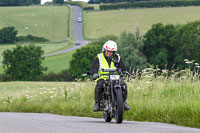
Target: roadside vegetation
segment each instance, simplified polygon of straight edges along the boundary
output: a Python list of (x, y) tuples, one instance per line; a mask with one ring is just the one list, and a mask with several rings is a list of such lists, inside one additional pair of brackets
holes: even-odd
[[(200, 114), (200, 106), (199, 102), (200, 98), (200, 92), (199, 87), (200, 83), (196, 76), (191, 76), (191, 72), (187, 69), (183, 70), (181, 76), (179, 76), (180, 72), (172, 71), (170, 76), (162, 75), (154, 77), (152, 73), (158, 71), (157, 69), (147, 68), (143, 72), (141, 78), (131, 79), (128, 83), (128, 102), (131, 108), (131, 110), (125, 113), (124, 119), (127, 120), (148, 121), (170, 123), (179, 125), (184, 126), (195, 127), (200, 128), (199, 122)], [(94, 100), (93, 99), (95, 83), (88, 80), (84, 82), (1, 82), (0, 85), (0, 105), (0, 111), (13, 112), (27, 112), (50, 113), (72, 116), (76, 116), (95, 117), (103, 118), (102, 112), (94, 113), (92, 109)], [(166, 74), (170, 71), (166, 70)]]
[[(128, 120), (147, 121), (162, 122), (175, 124), (183, 126), (195, 127), (200, 128), (200, 96), (199, 65), (200, 51), (199, 47), (200, 37), (200, 24), (199, 17), (200, 7), (180, 7), (178, 8), (135, 9), (103, 11), (87, 11), (83, 13), (84, 18), (83, 21), (84, 25), (85, 37), (94, 40), (87, 46), (72, 52), (46, 58), (41, 68), (40, 73), (34, 80), (37, 81), (52, 81), (50, 82), (17, 82), (22, 78), (11, 80), (17, 80), (14, 82), (0, 82), (0, 111), (13, 112), (28, 112), (51, 113), (74, 116), (103, 117), (102, 112), (96, 113), (92, 111), (94, 99), (94, 87), (96, 83), (81, 75), (85, 73), (89, 70), (91, 63), (98, 53), (102, 51), (102, 46), (107, 40), (111, 39), (117, 42), (120, 55), (130, 72), (134, 73), (136, 78), (127, 80), (128, 88), (128, 102), (132, 109), (125, 113), (124, 119)], [(20, 36), (27, 36), (28, 34), (46, 38), (51, 41), (47, 43), (36, 43), (36, 48), (43, 52), (38, 52), (38, 59), (43, 54), (51, 53), (74, 46), (70, 39), (73, 25), (68, 20), (69, 11), (67, 7), (62, 6), (32, 7), (4, 7), (0, 8), (0, 28), (8, 26), (14, 26), (17, 30)], [(16, 47), (16, 44), (4, 44), (0, 46), (0, 54), (7, 50), (10, 56), (12, 55), (10, 50)], [(22, 60), (30, 55), (28, 51), (27, 56), (20, 59), (24, 64), (17, 63), (20, 66), (28, 68), (29, 63), (34, 63)], [(54, 81), (71, 81), (75, 79), (79, 82), (51, 82)], [(3, 73), (1, 64), (2, 60), (2, 56), (0, 56), (0, 73)], [(20, 49), (28, 47), (27, 43), (20, 45)], [(21, 79), (31, 81), (30, 76), (25, 73), (27, 79)], [(0, 81), (2, 81), (4, 74), (0, 75)], [(18, 58), (21, 52), (14, 56)], [(7, 62), (7, 67), (12, 66)], [(47, 72), (43, 71), (48, 66)], [(17, 67), (13, 67), (13, 73)], [(33, 69), (25, 69), (30, 72)], [(21, 69), (17, 74), (24, 71)], [(71, 25), (69, 30), (67, 25)], [(41, 64), (41, 60), (39, 63), (34, 64)], [(30, 59), (36, 59), (31, 57)]]

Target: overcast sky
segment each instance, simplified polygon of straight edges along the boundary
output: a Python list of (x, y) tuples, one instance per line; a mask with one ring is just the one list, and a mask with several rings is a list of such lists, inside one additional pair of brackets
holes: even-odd
[[(41, 4), (43, 4), (48, 1), (53, 1), (51, 0), (41, 0)], [(71, 0), (74, 1), (83, 1), (88, 2), (90, 0)], [(67, 0), (65, 0), (65, 1), (66, 1)]]

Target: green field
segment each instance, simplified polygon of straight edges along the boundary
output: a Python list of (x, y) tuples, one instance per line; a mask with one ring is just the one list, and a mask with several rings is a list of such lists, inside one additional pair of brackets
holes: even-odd
[(47, 71), (48, 72), (59, 72), (61, 71), (69, 68), (69, 65), (72, 55), (75, 51), (70, 51), (72, 52), (68, 52), (60, 55), (48, 57), (47, 56), (44, 62), (43, 61), (44, 65), (45, 66), (49, 68)]
[(66, 40), (68, 37), (68, 20), (69, 8), (65, 6), (30, 6), (28, 7), (1, 7), (0, 10), (0, 28), (2, 28), (8, 26), (14, 26), (18, 31), (18, 35), (25, 35), (29, 34), (41, 37), (44, 37), (54, 42)]
[(98, 11), (86, 11), (84, 15), (85, 16), (84, 21), (84, 31), (87, 38), (97, 38), (106, 35), (111, 35), (109, 34), (118, 35), (124, 31), (126, 31), (134, 33), (137, 27), (143, 35), (147, 30), (151, 29), (152, 24), (158, 23), (160, 22), (164, 24), (184, 24), (192, 21), (199, 20), (200, 20), (200, 7), (194, 7), (184, 7), (162, 8), (148, 8), (132, 9), (120, 10)]
[[(70, 39), (73, 36), (68, 37), (68, 22), (69, 8), (65, 6), (33, 6), (29, 7), (1, 7), (0, 10), (0, 28), (2, 28), (8, 26), (14, 26), (18, 31), (18, 35), (25, 35), (29, 34), (41, 37), (45, 37), (51, 41), (48, 43), (38, 43), (35, 45), (41, 46), (45, 53), (46, 54), (55, 52), (69, 48), (73, 46), (75, 46), (74, 45)], [(51, 71), (58, 72), (62, 70), (64, 68), (68, 67), (69, 65), (69, 60), (73, 52), (54, 57), (47, 57), (45, 61), (44, 60), (44, 65), (48, 67), (48, 72)], [(7, 45), (0, 45), (0, 64), (1, 64), (3, 59), (2, 54), (4, 50), (13, 48), (17, 45), (15, 44), (11, 44)], [(0, 66), (0, 73), (4, 73), (1, 65)], [(70, 34), (72, 34), (72, 28), (70, 28)], [(64, 60), (65, 58), (68, 62), (65, 62)], [(73, 28), (72, 24), (69, 25)], [(72, 16), (71, 14), (71, 18), (73, 18), (73, 14)], [(69, 22), (71, 23), (72, 21), (73, 19)], [(22, 44), (25, 45), (27, 44)]]
[[(64, 69), (67, 69), (69, 66), (69, 62), (72, 56), (72, 54), (76, 51), (71, 51), (73, 52), (70, 52), (55, 56), (46, 57), (45, 61), (43, 62), (45, 66), (49, 68), (47, 72), (59, 72)], [(45, 52), (45, 54), (54, 52), (66, 49), (71, 47), (75, 45), (72, 43), (59, 43), (57, 44), (36, 44), (37, 46), (41, 46), (41, 47)], [(7, 49), (11, 49), (15, 47), (16, 45), (12, 44), (14, 45), (0, 45), (0, 55), (1, 55), (3, 51)], [(4, 73), (3, 72), (3, 69), (1, 65), (0, 66), (0, 74)], [(2, 64), (3, 58), (3, 56), (0, 56), (0, 64)]]

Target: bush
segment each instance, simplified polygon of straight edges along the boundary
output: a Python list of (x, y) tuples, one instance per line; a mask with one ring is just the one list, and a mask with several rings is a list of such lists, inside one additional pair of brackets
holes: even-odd
[(15, 27), (11, 26), (7, 27), (4, 27), (4, 28), (0, 30), (0, 44), (13, 43), (16, 41), (17, 30), (16, 32)]
[(4, 70), (7, 75), (12, 77), (12, 80), (25, 81), (35, 81), (40, 79), (40, 75), (44, 74), (42, 73), (48, 68), (43, 67), (42, 64), (42, 60), (44, 60), (44, 57), (41, 56), (45, 53), (44, 52), (40, 46), (30, 45), (22, 47), (21, 45), (17, 45), (15, 49), (14, 47), (12, 50), (9, 49), (3, 52), (3, 66)]
[(128, 8), (148, 8), (165, 7), (172, 7), (189, 6), (198, 6), (200, 5), (200, 1), (199, 0), (195, 0), (193, 1), (149, 1), (133, 2), (121, 3), (111, 4), (107, 4), (101, 5), (99, 6), (100, 10), (109, 10), (125, 8), (125, 9)]
[(48, 42), (49, 40), (43, 37), (40, 37), (29, 35), (25, 36), (21, 36), (17, 37), (17, 42)]
[(57, 73), (51, 72), (47, 74), (43, 74), (41, 77), (40, 81), (72, 81), (72, 79), (70, 75), (68, 70), (63, 70), (59, 73)]
[(84, 7), (83, 10), (94, 10), (94, 7), (92, 6), (88, 6), (90, 7)]

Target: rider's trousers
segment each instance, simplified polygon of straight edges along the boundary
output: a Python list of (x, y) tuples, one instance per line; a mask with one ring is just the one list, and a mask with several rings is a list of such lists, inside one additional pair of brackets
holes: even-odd
[[(95, 98), (94, 96), (95, 103), (99, 103), (102, 97), (103, 92), (103, 90), (104, 92), (103, 87), (105, 83), (105, 80), (103, 79), (99, 79), (97, 82), (95, 89)], [(123, 97), (124, 103), (127, 99), (127, 87), (126, 83), (122, 80), (121, 84), (122, 88)]]

